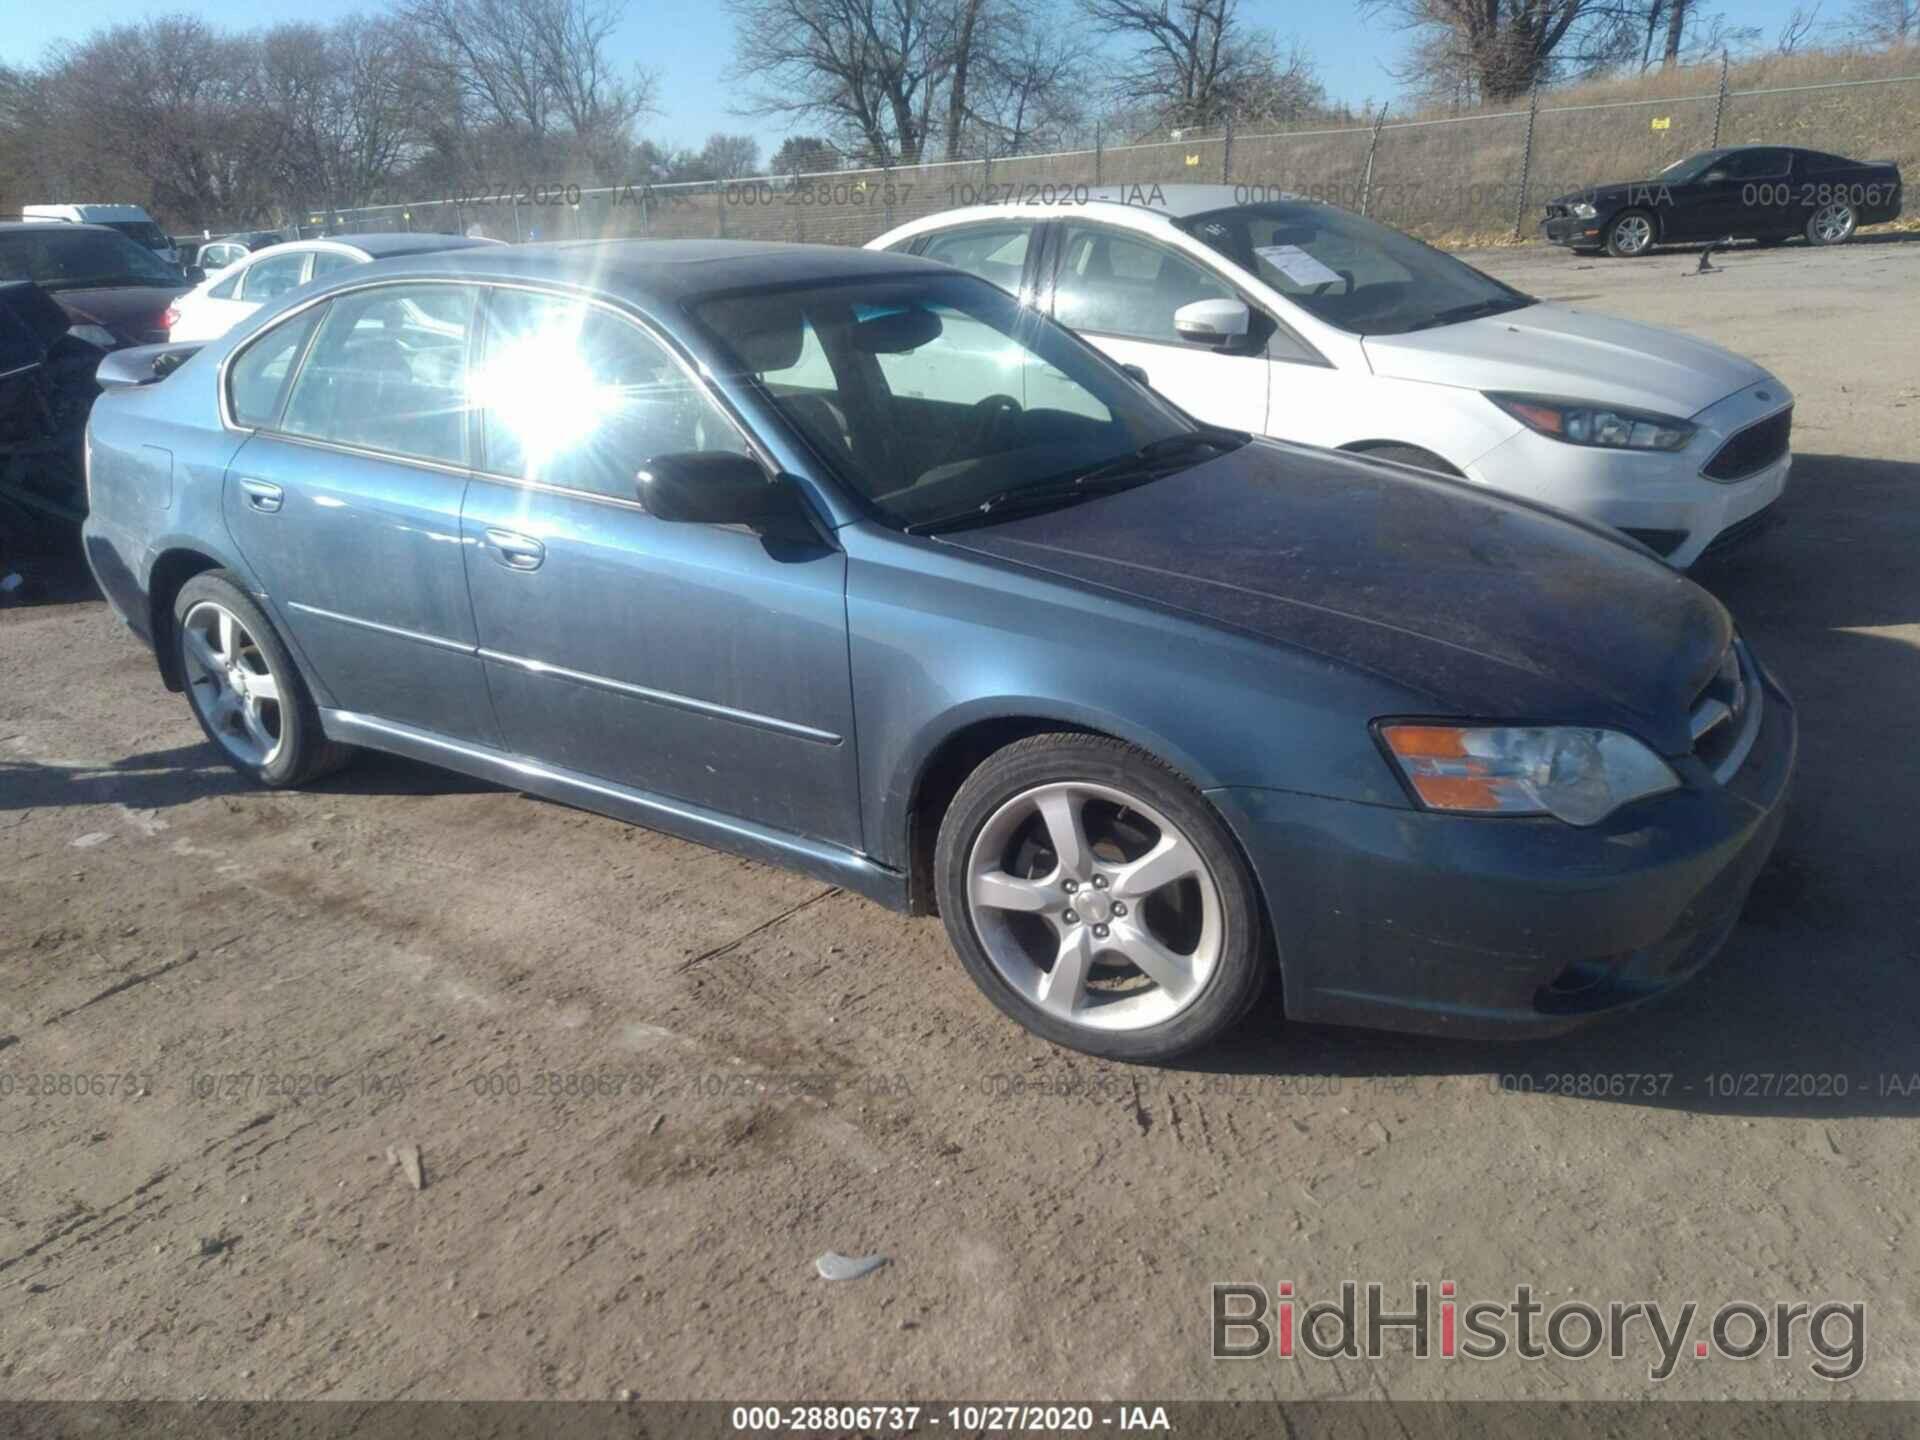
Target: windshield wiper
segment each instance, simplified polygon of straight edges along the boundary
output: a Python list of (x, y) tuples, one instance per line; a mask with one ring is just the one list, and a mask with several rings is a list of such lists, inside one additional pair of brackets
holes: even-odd
[(1521, 308), (1533, 303), (1529, 300), (1515, 297), (1496, 297), (1455, 306), (1436, 312), (1408, 329), (1419, 330), (1455, 323)]
[(906, 525), (906, 534), (925, 534), (995, 522), (1022, 513), (1057, 508), (1085, 498), (1114, 493), (1168, 473), (1168, 462), (1202, 446), (1225, 452), (1248, 442), (1249, 434), (1212, 426), (1202, 427), (1162, 438), (1063, 481), (1010, 487), (993, 493), (970, 508)]

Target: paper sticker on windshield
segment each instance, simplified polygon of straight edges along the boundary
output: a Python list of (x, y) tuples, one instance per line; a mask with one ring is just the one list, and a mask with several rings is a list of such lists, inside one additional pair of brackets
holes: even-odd
[(1297, 285), (1314, 285), (1340, 282), (1343, 277), (1296, 245), (1255, 246), (1254, 254), (1275, 268)]

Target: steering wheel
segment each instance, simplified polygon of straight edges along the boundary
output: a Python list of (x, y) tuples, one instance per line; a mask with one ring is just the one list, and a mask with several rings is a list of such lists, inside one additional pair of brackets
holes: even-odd
[(973, 420), (969, 438), (969, 451), (973, 454), (992, 453), (1007, 446), (1012, 440), (1012, 426), (1025, 412), (1017, 400), (1005, 394), (993, 394), (983, 398), (972, 407)]

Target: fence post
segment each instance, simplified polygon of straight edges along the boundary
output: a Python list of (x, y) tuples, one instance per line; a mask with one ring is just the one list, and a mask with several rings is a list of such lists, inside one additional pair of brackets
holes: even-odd
[(1539, 98), (1537, 78), (1530, 93), (1530, 99), (1513, 231), (1513, 239), (1521, 239), (1526, 212), (1532, 153)]
[(726, 209), (724, 189), (724, 182), (715, 180), (716, 213), (716, 236), (724, 239), (727, 235), (725, 213)]
[(512, 224), (513, 232), (513, 239), (516, 244), (521, 242), (521, 233), (517, 195), (510, 198)]
[(1221, 184), (1229, 183), (1233, 140), (1233, 112), (1229, 109), (1224, 118), (1224, 127), (1221, 175)]
[(1728, 94), (1728, 51), (1723, 49), (1713, 127), (1713, 137), (1709, 148), (1717, 148), (1720, 144), (1722, 120)]
[(884, 209), (885, 230), (891, 230), (895, 224), (893, 208), (893, 184), (891, 162), (887, 159), (882, 166), (882, 197)]
[(1368, 154), (1366, 160), (1360, 209), (1360, 213), (1364, 218), (1369, 213), (1376, 153), (1388, 108), (1387, 102), (1383, 102), (1378, 116), (1372, 129)]
[(1095, 134), (1094, 184), (1099, 187), (1103, 182), (1103, 127), (1101, 122), (1096, 121)]

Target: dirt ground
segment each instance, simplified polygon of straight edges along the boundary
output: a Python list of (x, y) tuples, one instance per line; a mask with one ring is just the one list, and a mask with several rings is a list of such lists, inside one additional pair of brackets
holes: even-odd
[[(257, 792), (228, 772), (84, 579), (52, 576), (52, 598), (0, 613), (0, 1397), (1085, 1397), (1914, 1397), (1920, 1390), (1920, 1318), (1909, 1263), (1920, 1188), (1920, 926), (1913, 907), (1920, 786), (1920, 244), (1868, 237), (1837, 252), (1737, 251), (1701, 277), (1690, 254), (1614, 263), (1534, 250), (1487, 252), (1480, 263), (1534, 293), (1697, 333), (1758, 358), (1799, 394), (1790, 524), (1699, 578), (1725, 599), (1802, 707), (1803, 769), (1779, 852), (1721, 960), (1693, 986), (1640, 1015), (1549, 1044), (1490, 1046), (1287, 1026), (1271, 1005), (1230, 1043), (1178, 1070), (1116, 1067), (1053, 1049), (1002, 1019), (970, 985), (934, 920), (905, 919), (815, 882), (405, 762), (370, 759), (308, 793)], [(1865, 1368), (1837, 1388), (1809, 1373), (1808, 1357), (1694, 1360), (1654, 1383), (1645, 1342), (1623, 1359), (1420, 1361), (1401, 1340), (1380, 1360), (1209, 1359), (1209, 1282), (1251, 1280), (1325, 1299), (1351, 1278), (1407, 1305), (1414, 1281), (1454, 1281), (1463, 1304), (1531, 1285), (1543, 1301), (1863, 1301)], [(812, 1264), (824, 1250), (888, 1258), (867, 1278), (827, 1283)]]

